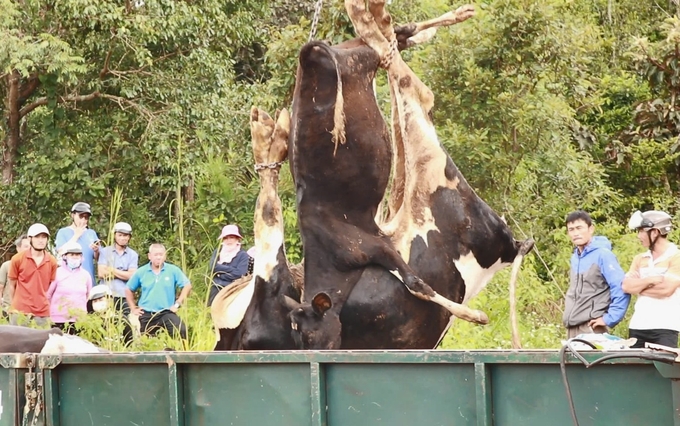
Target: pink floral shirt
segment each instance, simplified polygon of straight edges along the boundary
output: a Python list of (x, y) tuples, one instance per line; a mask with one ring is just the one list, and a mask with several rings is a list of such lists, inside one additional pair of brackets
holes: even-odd
[(47, 293), (47, 297), (50, 302), (50, 316), (52, 321), (56, 323), (74, 322), (76, 318), (69, 315), (69, 311), (80, 310), (87, 313), (87, 302), (90, 291), (92, 287), (92, 279), (90, 273), (81, 267), (71, 271), (67, 266), (63, 265), (58, 267), (55, 280), (51, 283)]

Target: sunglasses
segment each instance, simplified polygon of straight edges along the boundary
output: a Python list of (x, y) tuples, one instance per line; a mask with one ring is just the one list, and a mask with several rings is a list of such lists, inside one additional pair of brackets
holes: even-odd
[(77, 215), (82, 219), (83, 218), (89, 220), (89, 218), (92, 216), (89, 214), (85, 213), (81, 213)]

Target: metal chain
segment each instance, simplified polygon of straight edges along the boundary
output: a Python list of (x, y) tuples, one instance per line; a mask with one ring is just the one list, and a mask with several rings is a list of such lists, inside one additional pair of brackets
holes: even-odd
[(311, 42), (314, 37), (316, 33), (322, 5), (323, 1), (324, 0), (317, 0), (315, 7), (313, 19), (311, 28), (308, 40), (308, 42)]
[(385, 58), (382, 59), (379, 65), (381, 67), (384, 69), (388, 69), (398, 51), (398, 43), (396, 37), (391, 40), (390, 44), (390, 48)]
[(37, 394), (35, 403), (35, 407), (33, 416), (33, 420), (30, 426), (37, 426), (40, 416), (43, 405), (43, 376), (42, 372), (38, 372), (36, 378), (36, 394)]
[(254, 167), (255, 171), (257, 171), (267, 169), (273, 169), (278, 168), (282, 166), (284, 162), (282, 161), (280, 162), (275, 162), (267, 164), (255, 164)]
[(35, 409), (37, 396), (37, 392), (35, 388), (35, 383), (36, 377), (33, 371), (34, 365), (34, 355), (26, 355), (26, 364), (28, 371), (25, 375), (25, 387), (24, 392), (26, 401), (23, 412), (22, 426), (29, 426), (29, 415), (31, 411)]

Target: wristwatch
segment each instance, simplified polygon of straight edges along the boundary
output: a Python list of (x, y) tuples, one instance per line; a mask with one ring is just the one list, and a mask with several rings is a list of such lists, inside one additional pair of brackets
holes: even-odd
[(181, 304), (179, 302), (176, 302), (173, 306), (177, 308), (178, 310), (181, 306)]

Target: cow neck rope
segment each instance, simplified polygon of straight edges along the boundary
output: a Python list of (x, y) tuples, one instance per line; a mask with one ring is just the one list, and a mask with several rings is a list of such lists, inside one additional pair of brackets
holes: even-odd
[(314, 14), (310, 31), (308, 42), (311, 42), (316, 33), (318, 23), (323, 2), (323, 0), (317, 0), (315, 7)]
[(643, 359), (671, 364), (675, 364), (675, 356), (670, 354), (658, 353), (637, 352), (627, 353), (614, 353), (607, 355), (601, 357), (592, 362), (588, 362), (571, 344), (577, 342), (585, 344), (589, 346), (593, 349), (597, 348), (589, 341), (577, 338), (571, 338), (565, 343), (560, 350), (560, 368), (565, 389), (569, 405), (571, 415), (574, 426), (579, 426), (572, 395), (566, 372), (566, 364), (567, 352), (570, 352), (588, 368), (608, 360), (627, 358)]

